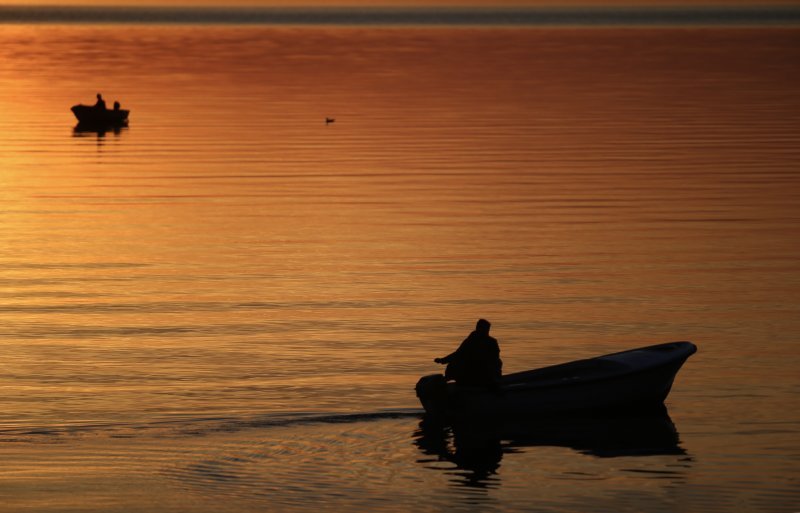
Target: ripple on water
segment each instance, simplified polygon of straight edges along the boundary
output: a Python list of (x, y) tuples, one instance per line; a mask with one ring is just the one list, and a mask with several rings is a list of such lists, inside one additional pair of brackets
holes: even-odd
[[(636, 439), (613, 429), (621, 424), (600, 423), (607, 434), (596, 434), (597, 427), (571, 422), (506, 424), (477, 429), (439, 428), (421, 424), (417, 419), (374, 416), (304, 422), (266, 429), (249, 430), (210, 451), (206, 450), (165, 469), (163, 474), (183, 489), (207, 498), (222, 497), (251, 506), (269, 501), (269, 505), (291, 509), (354, 510), (380, 506), (384, 509), (402, 511), (422, 507), (468, 509), (478, 505), (488, 510), (526, 510), (535, 502), (544, 511), (562, 511), (562, 499), (572, 496), (577, 486), (587, 494), (602, 492), (610, 484), (612, 489), (638, 486), (660, 490), (684, 481), (692, 460), (678, 444), (676, 432), (668, 417), (656, 419), (658, 425), (636, 423), (648, 433)], [(542, 502), (542, 490), (546, 490), (553, 503)], [(639, 507), (654, 499), (648, 492)]]

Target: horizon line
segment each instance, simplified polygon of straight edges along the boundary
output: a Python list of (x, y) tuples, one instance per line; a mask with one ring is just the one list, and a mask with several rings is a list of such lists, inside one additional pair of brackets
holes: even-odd
[(597, 7), (471, 7), (260, 7), (238, 6), (225, 7), (193, 6), (112, 6), (0, 5), (0, 24), (203, 24), (226, 25), (369, 25), (544, 26), (800, 26), (800, 7), (782, 5), (721, 7), (712, 5), (697, 6)]

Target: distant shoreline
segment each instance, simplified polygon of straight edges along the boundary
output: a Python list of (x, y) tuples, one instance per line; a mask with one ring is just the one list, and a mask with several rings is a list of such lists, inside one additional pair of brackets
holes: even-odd
[(539, 8), (271, 8), (145, 7), (44, 6), (0, 6), (0, 24), (176, 24), (259, 25), (351, 25), (485, 26), (587, 26), (591, 27), (614, 26), (800, 26), (800, 7), (777, 6), (755, 7), (661, 7), (635, 8), (622, 7), (606, 8), (589, 7)]

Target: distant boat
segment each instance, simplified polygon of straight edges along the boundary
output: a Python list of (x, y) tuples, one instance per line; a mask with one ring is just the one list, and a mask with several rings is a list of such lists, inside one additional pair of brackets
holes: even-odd
[(120, 109), (116, 110), (102, 109), (84, 105), (76, 105), (70, 108), (78, 120), (80, 124), (85, 125), (106, 126), (123, 125), (128, 121), (129, 110)]
[(416, 384), (416, 392), (427, 414), (437, 416), (525, 416), (592, 411), (632, 411), (662, 405), (670, 390), (676, 375), (683, 364), (698, 349), (690, 342), (672, 342), (502, 376), (498, 391), (491, 391), (484, 387), (461, 386), (446, 382), (442, 374), (424, 376)]

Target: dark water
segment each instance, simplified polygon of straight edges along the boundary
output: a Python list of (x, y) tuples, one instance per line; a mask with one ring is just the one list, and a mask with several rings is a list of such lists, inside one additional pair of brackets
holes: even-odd
[(536, 7), (422, 6), (272, 7), (191, 7), (175, 5), (167, 6), (112, 6), (0, 5), (0, 23), (67, 23), (180, 24), (298, 25), (371, 26), (381, 25), (422, 26), (638, 26), (746, 26), (758, 25), (796, 26), (800, 20), (800, 7), (787, 0), (783, 5), (776, 3), (764, 5), (710, 5), (690, 6), (651, 5), (646, 7), (632, 5), (600, 6), (542, 6)]
[[(429, 28), (4, 25), (0, 31), (0, 399), (0, 511), (178, 511), (349, 510), (566, 511), (794, 511), (798, 509), (798, 231), (800, 104), (797, 93), (800, 31), (789, 28)], [(418, 376), (437, 370), (431, 359), (452, 350), (479, 316), (492, 319), (508, 372), (669, 340), (692, 340), (700, 347), (679, 375), (663, 416), (611, 424), (596, 419), (432, 432), (421, 429), (413, 386)], [(116, 132), (76, 132), (69, 105), (92, 102), (97, 91), (131, 109), (131, 125)]]

